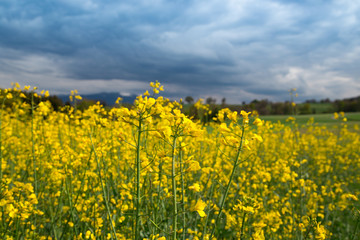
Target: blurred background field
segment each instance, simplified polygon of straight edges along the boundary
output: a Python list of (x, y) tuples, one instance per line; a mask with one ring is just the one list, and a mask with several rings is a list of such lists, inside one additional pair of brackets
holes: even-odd
[[(319, 125), (334, 126), (338, 125), (339, 121), (335, 119), (334, 118), (334, 114), (327, 113), (325, 114), (312, 114), (298, 115), (294, 116), (298, 124), (301, 125), (308, 123), (310, 119), (314, 119), (314, 123)], [(283, 124), (289, 124), (289, 121), (285, 121), (293, 115), (266, 115), (260, 117), (264, 120), (274, 122), (272, 123), (280, 122)], [(360, 112), (355, 112), (353, 113), (345, 113), (345, 117), (347, 118), (347, 122), (346, 122), (349, 127), (356, 125), (356, 124), (360, 126)]]

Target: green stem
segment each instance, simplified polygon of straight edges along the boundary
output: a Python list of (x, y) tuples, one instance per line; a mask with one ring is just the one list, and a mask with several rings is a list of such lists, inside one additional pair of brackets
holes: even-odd
[[(68, 188), (67, 180), (65, 180), (65, 186), (67, 193), (69, 203), (70, 207), (70, 213), (72, 221), (75, 225), (76, 221), (75, 223), (74, 213), (74, 208), (72, 198), (71, 196), (74, 196), (72, 187), (71, 186), (71, 181), (72, 183), (71, 176), (70, 174), (69, 176), (69, 185), (70, 185)], [(75, 234), (78, 235), (76, 226), (74, 229), (75, 230)]]
[(100, 165), (96, 152), (95, 147), (92, 140), (91, 133), (90, 136), (90, 142), (91, 140), (92, 147), (97, 164), (99, 177), (103, 193), (105, 205), (108, 215), (112, 231), (113, 231), (114, 238), (117, 240), (116, 232), (114, 227), (113, 224), (112, 220), (109, 206), (108, 201), (108, 200), (102, 178)]
[(212, 231), (209, 239), (212, 239), (213, 234), (214, 235), (216, 227), (221, 217), (222, 211), (224, 207), (225, 203), (230, 187), (232, 183), (233, 178), (238, 165), (239, 159), (243, 144), (244, 135), (245, 131), (245, 127), (243, 125), (242, 130), (241, 138), (239, 148), (238, 148), (234, 164), (226, 189), (220, 205), (219, 213), (215, 221), (214, 227)]
[(246, 212), (244, 212), (243, 219), (242, 220), (242, 224), (240, 234), (240, 240), (244, 239), (243, 238), (242, 239), (244, 227), (246, 215)]
[(182, 200), (182, 209), (183, 213), (182, 220), (182, 225), (183, 232), (182, 237), (183, 235), (183, 240), (185, 240), (186, 234), (185, 235), (186, 231), (185, 229), (186, 225), (186, 220), (185, 203), (185, 191), (183, 171), (182, 153), (181, 150), (179, 154), (180, 158), (180, 164), (181, 182)]
[(37, 195), (37, 179), (36, 166), (35, 149), (34, 131), (34, 94), (32, 94), (31, 101), (31, 114), (32, 118), (31, 119), (31, 133), (32, 149), (32, 153), (33, 167), (34, 185), (34, 190), (36, 197)]
[(177, 137), (175, 136), (173, 137), (172, 152), (172, 184), (173, 202), (173, 235), (173, 239), (176, 240), (177, 228), (177, 207), (176, 188), (176, 166), (175, 157), (176, 143)]
[(4, 95), (4, 96), (1, 107), (0, 118), (0, 181), (1, 181), (3, 176), (2, 167), (2, 160), (3, 156), (2, 149), (2, 115), (3, 111), (6, 98), (7, 95)]
[(312, 223), (310, 223), (310, 227), (309, 225), (305, 235), (304, 240), (306, 240), (308, 237), (310, 233), (312, 227)]
[[(35, 148), (34, 129), (34, 93), (32, 93), (31, 102), (31, 132), (32, 150), (33, 169), (34, 181), (34, 192), (37, 198), (38, 197), (38, 193), (37, 176), (37, 172), (36, 167), (37, 169), (36, 161), (35, 152)], [(34, 226), (38, 225), (37, 224), (37, 218), (35, 214), (34, 221)], [(35, 230), (32, 237), (34, 238)], [(37, 209), (37, 206), (36, 207)]]
[[(207, 214), (205, 223), (204, 228), (204, 230), (202, 236), (202, 240), (204, 240), (206, 236), (207, 232), (207, 228), (209, 220), (209, 215), (211, 210), (211, 208)], [(209, 199), (212, 199), (213, 195), (214, 189), (215, 184), (211, 184), (210, 190)]]
[(140, 150), (141, 143), (142, 125), (142, 118), (141, 115), (139, 119), (138, 132), (138, 136), (136, 148), (136, 196), (136, 203), (135, 201), (136, 213), (135, 232), (135, 240), (138, 240), (140, 237), (139, 232), (140, 234), (140, 208), (141, 200), (140, 183), (141, 169)]
[(360, 216), (358, 216), (357, 219), (356, 225), (354, 231), (352, 235), (352, 238), (350, 239), (354, 240), (357, 234), (356, 235), (357, 230), (360, 220)]

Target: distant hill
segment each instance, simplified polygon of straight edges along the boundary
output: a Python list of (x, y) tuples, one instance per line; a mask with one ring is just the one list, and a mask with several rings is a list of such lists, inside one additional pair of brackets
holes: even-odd
[[(136, 98), (136, 95), (128, 96), (123, 96), (116, 92), (101, 92), (103, 93), (89, 94), (80, 94), (83, 99), (99, 101), (106, 104), (107, 106), (111, 106), (114, 105), (118, 97), (120, 97), (124, 100), (121, 101), (124, 103), (133, 103)], [(69, 101), (69, 95), (58, 95), (59, 98), (65, 103)]]

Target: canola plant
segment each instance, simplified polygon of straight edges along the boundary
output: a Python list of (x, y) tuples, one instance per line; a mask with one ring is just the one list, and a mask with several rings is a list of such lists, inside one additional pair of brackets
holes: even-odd
[[(262, 121), (256, 114), (243, 111), (239, 113), (224, 109), (220, 111), (214, 121), (205, 125), (184, 115), (181, 110), (183, 105), (157, 95), (164, 89), (159, 82), (149, 84), (152, 88), (152, 97), (147, 91), (136, 99), (133, 107), (129, 109), (118, 104), (114, 108), (106, 109), (98, 103), (83, 111), (76, 110), (76, 102), (82, 99), (74, 90), (70, 97), (73, 104), (55, 112), (48, 101), (35, 102), (34, 97), (47, 97), (49, 92), (38, 93), (28, 86), (22, 89), (17, 83), (12, 89), (2, 90), (0, 121), (0, 179), (0, 239), (224, 239), (359, 239), (360, 155), (360, 138), (358, 126), (351, 129), (347, 127), (344, 116), (335, 115), (339, 120), (336, 127), (321, 126), (311, 122), (299, 127), (293, 117), (287, 125)], [(196, 103), (197, 107), (206, 110), (206, 106)]]

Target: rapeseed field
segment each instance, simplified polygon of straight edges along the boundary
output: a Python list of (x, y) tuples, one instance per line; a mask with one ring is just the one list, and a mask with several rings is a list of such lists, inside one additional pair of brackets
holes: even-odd
[[(113, 109), (106, 109), (98, 103), (83, 111), (76, 109), (76, 103), (82, 99), (74, 90), (71, 95), (72, 106), (65, 106), (59, 111), (54, 111), (49, 102), (35, 103), (34, 97), (46, 97), (50, 93), (43, 91), (38, 93), (28, 86), (22, 89), (17, 84), (11, 89), (2, 90), (0, 121), (0, 179), (0, 239), (193, 239), (359, 239), (360, 179), (360, 136), (358, 126), (348, 129), (344, 114), (337, 114), (338, 123), (336, 127), (325, 127), (310, 121), (304, 126), (298, 126), (295, 118), (289, 118), (290, 124), (265, 122), (254, 113), (242, 111), (238, 113), (225, 108), (219, 112), (214, 121), (205, 125), (184, 115), (181, 110), (183, 105), (158, 96), (164, 87), (158, 82), (150, 84), (151, 90), (138, 97), (131, 109), (123, 107), (119, 101)], [(207, 106), (197, 103), (197, 108), (207, 111)]]

